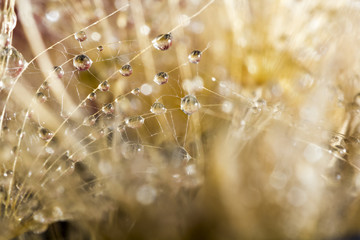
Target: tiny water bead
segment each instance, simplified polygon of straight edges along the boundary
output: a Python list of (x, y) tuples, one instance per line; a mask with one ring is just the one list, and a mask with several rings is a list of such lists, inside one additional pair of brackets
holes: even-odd
[(58, 77), (59, 78), (61, 79), (64, 75), (64, 71), (62, 67), (60, 66), (54, 66), (54, 70)]
[(77, 55), (73, 60), (73, 65), (77, 70), (82, 71), (88, 70), (91, 66), (92, 65), (92, 61), (88, 56), (84, 54), (79, 54), (81, 55)]
[(74, 36), (77, 41), (82, 42), (86, 40), (87, 39), (87, 35), (86, 35), (85, 31), (80, 31), (76, 33), (75, 34)]
[(160, 72), (156, 74), (153, 80), (153, 81), (159, 85), (166, 84), (168, 82), (169, 76), (166, 72)]
[(192, 95), (188, 95), (181, 99), (181, 109), (185, 114), (190, 115), (196, 112), (200, 109), (201, 106), (196, 97)]
[(53, 137), (53, 133), (48, 129), (43, 127), (40, 127), (38, 131), (38, 136), (42, 139), (47, 141), (48, 140), (52, 138)]
[(37, 100), (41, 103), (43, 103), (47, 101), (47, 96), (42, 92), (37, 92), (36, 95)]
[(160, 115), (166, 113), (167, 110), (163, 104), (159, 102), (155, 102), (151, 107), (150, 111), (154, 114), (156, 115)]
[(136, 88), (132, 90), (131, 93), (136, 96), (140, 96), (139, 95), (141, 92), (139, 88)]
[(86, 117), (83, 123), (83, 125), (88, 126), (93, 126), (96, 122), (96, 117), (93, 115)]
[(0, 36), (0, 48), (4, 48), (9, 46), (11, 42), (11, 40), (9, 36), (7, 35), (9, 34), (1, 33)]
[(20, 52), (16, 49), (13, 47), (7, 47), (3, 49), (2, 48), (0, 55), (0, 59), (1, 63), (0, 68), (0, 73), (4, 73), (9, 77), (15, 78), (21, 73), (25, 66), (26, 62), (24, 58)]
[(169, 33), (165, 33), (167, 34), (163, 34), (159, 35), (154, 39), (152, 41), (153, 46), (157, 49), (162, 51), (166, 50), (170, 48), (172, 44), (172, 35)]
[(201, 58), (201, 53), (202, 55), (201, 51), (197, 50), (195, 50), (191, 52), (188, 57), (189, 62), (194, 64), (198, 64), (200, 62)]
[(127, 127), (132, 128), (137, 128), (141, 127), (144, 123), (145, 119), (141, 116), (134, 116), (126, 118), (125, 123)]
[(103, 46), (101, 45), (97, 47), (97, 50), (100, 52), (104, 50)]
[(126, 76), (126, 77), (131, 75), (133, 71), (132, 67), (130, 66), (132, 65), (126, 64), (124, 65), (123, 65), (119, 71), (122, 76)]
[(109, 90), (110, 88), (110, 83), (109, 85), (108, 81), (105, 81), (101, 83), (99, 87), (100, 90), (104, 92)]
[(5, 10), (0, 12), (0, 17), (2, 20), (3, 30), (7, 33), (8, 33), (12, 32), (15, 27), (17, 23), (17, 16), (14, 10), (15, 9), (10, 9), (12, 10)]
[(95, 101), (97, 96), (95, 92), (91, 92), (88, 96), (87, 98), (91, 101)]
[(105, 104), (102, 108), (102, 111), (107, 115), (113, 114), (115, 110), (115, 109), (112, 103), (107, 103), (109, 104)]

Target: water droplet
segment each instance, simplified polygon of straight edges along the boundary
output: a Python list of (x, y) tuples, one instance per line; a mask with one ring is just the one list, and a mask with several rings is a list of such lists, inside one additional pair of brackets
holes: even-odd
[(186, 164), (191, 158), (190, 154), (189, 154), (185, 148), (181, 147), (175, 147), (177, 148), (173, 150), (172, 155), (170, 159), (170, 163), (172, 167), (177, 168), (181, 166), (182, 165)]
[(126, 76), (126, 77), (131, 75), (133, 71), (131, 65), (127, 64), (123, 65), (119, 71), (122, 76)]
[(139, 95), (141, 92), (139, 88), (136, 88), (134, 89), (130, 92), (134, 95), (139, 96)]
[(160, 85), (164, 84), (168, 82), (169, 76), (166, 72), (160, 72), (156, 74), (153, 80), (153, 81), (159, 85)]
[(0, 69), (0, 73), (4, 73), (8, 76), (14, 78), (15, 78), (21, 73), (25, 66), (26, 62), (22, 55), (18, 50), (13, 47), (8, 47), (3, 49), (2, 50), (0, 56), (0, 63), (1, 61)]
[(34, 233), (36, 234), (40, 234), (44, 232), (48, 229), (48, 225), (47, 224), (43, 224), (38, 222), (34, 222), (29, 225), (29, 229)]
[(91, 67), (92, 63), (92, 61), (88, 56), (84, 54), (79, 54), (81, 55), (77, 55), (73, 60), (73, 65), (77, 70), (82, 71), (87, 70)]
[(10, 37), (9, 38), (8, 34), (2, 33), (0, 35), (0, 48), (2, 48), (9, 47), (11, 42)]
[(44, 90), (48, 90), (49, 88), (49, 82), (48, 81), (44, 81), (41, 86), (42, 89)]
[(96, 93), (95, 92), (91, 92), (88, 96), (87, 98), (91, 101), (95, 101), (96, 99)]
[(354, 98), (354, 102), (359, 108), (360, 106), (360, 93), (359, 93), (355, 95)]
[(99, 87), (100, 90), (104, 92), (109, 90), (110, 88), (110, 83), (109, 85), (108, 81), (105, 81), (101, 83)]
[(8, 33), (12, 32), (15, 27), (17, 23), (17, 17), (13, 9), (12, 9), (8, 11), (3, 11), (2, 10), (0, 18), (1, 17), (3, 21), (2, 23), (4, 27), (5, 32)]
[(125, 126), (127, 125), (123, 124), (120, 124), (119, 126), (118, 124), (117, 131), (121, 133), (125, 131)]
[(74, 36), (77, 41), (82, 42), (86, 40), (87, 39), (87, 35), (86, 35), (85, 31), (80, 31), (76, 33), (75, 34)]
[(127, 159), (129, 159), (133, 160), (138, 159), (142, 157), (144, 152), (144, 146), (138, 143), (137, 143), (128, 142), (121, 145), (121, 152), (123, 156)]
[(101, 45), (97, 47), (97, 50), (100, 52), (104, 50), (102, 49), (104, 49), (102, 45)]
[(224, 101), (221, 108), (223, 112), (228, 113), (230, 113), (232, 111), (233, 107), (233, 103), (229, 101)]
[(40, 126), (38, 133), (39, 137), (44, 140), (48, 140), (52, 138), (53, 137), (53, 133), (49, 130), (47, 128), (41, 127)]
[(152, 41), (153, 46), (157, 49), (162, 51), (166, 50), (170, 48), (172, 44), (172, 35), (169, 33), (165, 34), (162, 34), (158, 36), (154, 39)]
[(137, 190), (136, 195), (136, 200), (141, 204), (145, 205), (149, 205), (153, 203), (157, 195), (157, 192), (155, 188), (150, 185), (143, 185)]
[(126, 118), (125, 123), (128, 126), (126, 127), (133, 128), (137, 128), (141, 127), (144, 123), (144, 119), (145, 120), (142, 116), (134, 116)]
[(190, 115), (196, 112), (200, 109), (201, 106), (196, 97), (192, 95), (188, 95), (181, 99), (181, 109), (185, 114)]
[(60, 66), (54, 66), (54, 70), (58, 77), (59, 78), (61, 79), (64, 75), (64, 71), (62, 67)]
[(41, 103), (43, 103), (47, 101), (47, 96), (42, 92), (37, 92), (36, 95), (37, 100)]
[(151, 107), (150, 111), (155, 114), (158, 115), (166, 113), (167, 110), (163, 104), (159, 102), (155, 102)]
[(112, 103), (107, 103), (109, 104), (105, 104), (102, 108), (102, 111), (107, 115), (113, 114), (115, 110), (115, 109)]
[(197, 64), (199, 63), (201, 58), (201, 53), (202, 55), (201, 51), (197, 50), (193, 50), (195, 51), (192, 51), (188, 57), (189, 62), (192, 63)]
[(265, 107), (267, 103), (266, 102), (264, 99), (259, 99), (254, 102), (254, 107), (260, 108)]
[(86, 117), (83, 123), (85, 126), (93, 126), (96, 122), (96, 117), (93, 115)]

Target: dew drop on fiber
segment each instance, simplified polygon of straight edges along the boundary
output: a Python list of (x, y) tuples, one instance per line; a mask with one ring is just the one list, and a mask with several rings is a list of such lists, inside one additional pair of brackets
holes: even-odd
[(197, 50), (195, 50), (191, 52), (188, 57), (189, 62), (194, 64), (198, 64), (200, 62), (201, 58), (201, 53), (202, 55), (201, 51)]
[(150, 110), (153, 114), (158, 115), (165, 114), (167, 110), (163, 104), (159, 102), (154, 102), (156, 103), (153, 103)]
[(87, 35), (86, 35), (85, 31), (80, 31), (76, 33), (75, 34), (74, 36), (77, 41), (82, 42), (86, 40), (87, 39)]
[(153, 80), (156, 84), (160, 85), (165, 84), (168, 82), (169, 76), (166, 72), (160, 72), (156, 74)]
[(54, 70), (58, 77), (59, 78), (61, 79), (64, 75), (64, 71), (62, 67), (60, 66), (54, 66)]
[(152, 43), (155, 49), (163, 51), (166, 50), (170, 48), (172, 44), (172, 35), (169, 33), (165, 33), (167, 34), (162, 34), (157, 36), (156, 38), (152, 40)]
[(141, 127), (144, 123), (145, 119), (141, 116), (134, 116), (126, 118), (125, 123), (127, 127), (132, 128), (137, 128)]
[(102, 111), (107, 115), (113, 114), (115, 110), (115, 109), (112, 103), (107, 103), (109, 104), (105, 104), (102, 108)]
[(105, 81), (101, 83), (99, 87), (100, 90), (104, 92), (108, 91), (110, 89), (110, 85), (108, 81)]
[(91, 92), (88, 96), (87, 98), (91, 101), (95, 101), (97, 96), (95, 92)]
[(0, 57), (0, 62), (1, 60), (0, 67), (0, 73), (5, 73), (5, 75), (9, 77), (14, 78), (18, 77), (19, 75), (23, 70), (25, 66), (26, 62), (24, 58), (20, 52), (16, 49), (13, 47), (6, 47), (1, 50)]
[(43, 127), (40, 127), (38, 131), (38, 134), (40, 138), (44, 140), (48, 140), (52, 138), (53, 137), (53, 133), (48, 129)]
[(132, 67), (130, 66), (132, 65), (126, 64), (122, 66), (119, 71), (121, 75), (126, 77), (131, 75), (133, 71)]
[(196, 112), (200, 109), (201, 106), (196, 97), (192, 95), (188, 95), (181, 99), (181, 109), (185, 114), (190, 115)]
[(92, 61), (88, 56), (84, 54), (79, 54), (81, 55), (77, 55), (73, 60), (73, 65), (77, 70), (82, 71), (88, 70), (91, 66), (92, 65)]

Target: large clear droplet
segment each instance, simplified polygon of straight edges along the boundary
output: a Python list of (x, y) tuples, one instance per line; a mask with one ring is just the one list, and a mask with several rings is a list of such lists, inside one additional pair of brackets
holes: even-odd
[(195, 51), (192, 51), (188, 57), (189, 62), (191, 63), (198, 64), (200, 62), (201, 58), (201, 53), (202, 55), (201, 51), (197, 50), (193, 50)]
[(55, 73), (57, 74), (58, 78), (62, 78), (64, 75), (64, 71), (62, 67), (60, 66), (55, 66), (54, 69)]
[(109, 90), (110, 88), (110, 83), (109, 85), (108, 81), (105, 80), (105, 81), (100, 84), (99, 89), (104, 92)]
[(169, 76), (166, 72), (160, 72), (156, 74), (153, 80), (153, 81), (159, 85), (160, 85), (164, 84), (168, 82)]
[(12, 32), (15, 27), (17, 23), (17, 17), (13, 9), (9, 10), (11, 11), (3, 11), (1, 12), (2, 24), (4, 27), (5, 32), (8, 33)]
[(139, 95), (141, 92), (139, 88), (136, 88), (132, 90), (131, 93), (136, 96), (140, 96)]
[(125, 121), (125, 125), (126, 123), (127, 127), (132, 128), (137, 128), (141, 127), (144, 123), (144, 119), (145, 120), (142, 116), (131, 116), (133, 117), (128, 117)]
[(0, 48), (2, 48), (9, 47), (11, 42), (9, 35), (4, 33), (0, 33)]
[(77, 41), (82, 42), (86, 40), (87, 39), (87, 35), (86, 35), (85, 31), (80, 31), (76, 33), (75, 34), (74, 36)]
[(110, 115), (110, 114), (114, 113), (115, 109), (112, 103), (107, 103), (109, 104), (105, 104), (102, 109), (102, 110), (106, 115)]
[(86, 126), (93, 126), (96, 122), (96, 117), (93, 115), (90, 116), (85, 118), (84, 122), (82, 123)]
[(123, 65), (119, 71), (122, 76), (126, 76), (126, 77), (131, 75), (133, 71), (131, 65), (127, 64)]
[(191, 158), (190, 154), (187, 152), (185, 148), (181, 147), (177, 147), (177, 148), (173, 150), (172, 155), (170, 161), (171, 166), (177, 168), (181, 166), (186, 164)]
[(185, 114), (190, 115), (196, 112), (200, 109), (201, 106), (196, 97), (192, 95), (188, 95), (181, 99), (181, 109)]
[(39, 137), (44, 140), (48, 140), (52, 138), (53, 137), (53, 133), (48, 129), (43, 127), (40, 127), (38, 133)]
[(91, 92), (88, 96), (87, 98), (91, 101), (95, 101), (97, 96), (95, 92)]
[(79, 54), (81, 55), (77, 55), (73, 60), (73, 65), (77, 70), (82, 71), (87, 70), (91, 67), (92, 63), (92, 61), (88, 56), (84, 54)]
[(152, 41), (153, 46), (157, 49), (162, 51), (166, 50), (170, 48), (172, 44), (172, 35), (169, 33), (165, 34), (162, 34), (158, 36), (154, 39)]
[(26, 62), (22, 55), (18, 50), (13, 47), (7, 47), (3, 49), (2, 49), (0, 58), (1, 62), (0, 69), (0, 73), (4, 73), (7, 77), (15, 78), (21, 73), (25, 66)]
[(158, 115), (160, 115), (166, 113), (167, 110), (163, 104), (159, 102), (155, 102), (151, 107), (150, 111), (155, 114)]
[(47, 101), (47, 97), (44, 93), (39, 91), (39, 92), (36, 93), (36, 97), (39, 102), (42, 103), (43, 103)]

